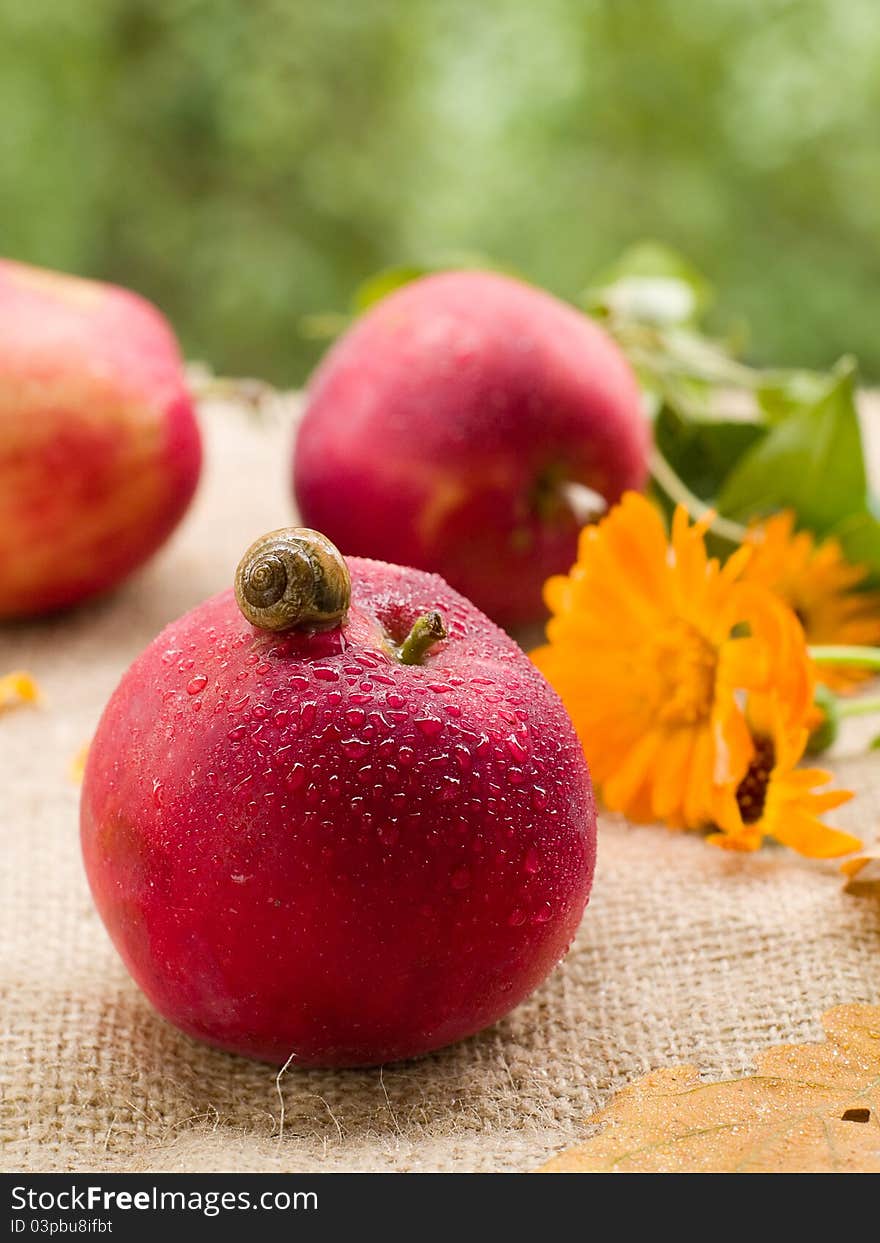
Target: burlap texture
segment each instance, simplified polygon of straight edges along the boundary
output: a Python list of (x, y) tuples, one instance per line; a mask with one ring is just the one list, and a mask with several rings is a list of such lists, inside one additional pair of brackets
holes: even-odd
[[(584, 1134), (583, 1120), (618, 1088), (654, 1066), (692, 1060), (712, 1077), (747, 1071), (757, 1050), (771, 1043), (820, 1038), (819, 1013), (838, 1002), (880, 1002), (880, 903), (844, 895), (835, 866), (809, 863), (780, 850), (742, 858), (713, 850), (696, 838), (603, 820), (594, 895), (575, 944), (565, 961), (529, 1001), (491, 1031), (420, 1061), (367, 1071), (287, 1071), (278, 1089), (275, 1069), (209, 1050), (181, 1035), (153, 1013), (117, 959), (91, 903), (78, 853), (77, 788), (67, 772), (71, 759), (91, 735), (106, 699), (129, 662), (166, 622), (228, 583), (238, 556), (253, 536), (292, 519), (287, 480), (293, 410), (280, 408), (259, 422), (241, 410), (214, 405), (203, 410), (209, 463), (195, 508), (174, 540), (152, 564), (114, 596), (64, 618), (0, 631), (0, 671), (27, 667), (44, 688), (45, 705), (0, 717), (0, 823), (4, 892), (0, 910), (2, 1005), (2, 1166), (4, 1170), (152, 1171), (528, 1170)], [(851, 754), (844, 739), (837, 777), (859, 793), (837, 822), (873, 838), (880, 760)]]

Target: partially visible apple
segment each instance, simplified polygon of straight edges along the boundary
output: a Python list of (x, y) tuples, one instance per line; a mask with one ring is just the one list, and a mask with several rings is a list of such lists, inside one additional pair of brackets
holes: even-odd
[(201, 461), (200, 438), (175, 339), (165, 319), (152, 305), (129, 291), (0, 259), (0, 619), (36, 615), (72, 605), (116, 584), (160, 547), (186, 510), (197, 484)]
[(594, 321), (546, 293), (506, 276), (480, 271), (456, 271), (424, 277), (393, 293), (365, 314), (332, 349), (314, 374), (295, 451), (294, 487), (303, 522), (324, 532), (349, 553), (436, 571), (499, 623), (511, 628), (543, 617), (542, 584), (549, 575), (567, 570), (575, 559), (581, 517), (572, 503), (572, 484), (588, 488), (610, 503), (646, 482), (650, 439), (634, 374), (617, 346)]

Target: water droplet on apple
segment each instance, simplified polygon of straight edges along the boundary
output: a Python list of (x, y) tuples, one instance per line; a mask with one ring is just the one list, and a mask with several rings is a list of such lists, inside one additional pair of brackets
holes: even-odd
[(470, 870), (466, 865), (462, 865), (453, 872), (450, 883), (453, 890), (462, 891), (468, 888), (471, 883), (471, 877)]
[(472, 766), (472, 758), (466, 746), (462, 744), (457, 744), (453, 749), (452, 755), (457, 765), (462, 773), (470, 773)]
[(289, 790), (296, 790), (302, 787), (306, 778), (306, 770), (304, 765), (300, 763), (296, 763), (292, 767), (287, 775), (285, 783)]
[(506, 740), (506, 746), (508, 751), (514, 759), (525, 760), (528, 756), (528, 752), (522, 741), (512, 733)]
[(442, 777), (439, 784), (434, 792), (434, 797), (437, 801), (444, 802), (450, 802), (455, 800), (460, 795), (460, 784), (459, 779), (448, 775)]
[(204, 689), (207, 684), (208, 680), (207, 676), (203, 675), (197, 675), (187, 683), (186, 690), (189, 695), (197, 695)]

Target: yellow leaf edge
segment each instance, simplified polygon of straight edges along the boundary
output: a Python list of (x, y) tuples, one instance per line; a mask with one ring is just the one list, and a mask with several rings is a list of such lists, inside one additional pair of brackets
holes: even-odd
[(875, 848), (867, 851), (841, 864), (840, 870), (846, 877), (843, 888), (846, 893), (859, 897), (869, 896), (880, 897), (880, 849)]

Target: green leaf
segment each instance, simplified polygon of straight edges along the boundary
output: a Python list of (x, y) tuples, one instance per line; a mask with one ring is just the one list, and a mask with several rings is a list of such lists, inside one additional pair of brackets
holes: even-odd
[(351, 301), (352, 310), (358, 315), (397, 289), (435, 270), (432, 266), (420, 265), (398, 265), (383, 269), (372, 275), (355, 288)]
[(828, 375), (801, 370), (784, 373), (767, 373), (767, 378), (758, 387), (756, 393), (758, 404), (770, 423), (780, 422), (803, 408), (812, 405), (821, 400), (828, 388)]
[(847, 560), (854, 563), (864, 565), (870, 569), (871, 576), (866, 585), (876, 586), (880, 580), (880, 519), (867, 507), (845, 518), (831, 530), (831, 534), (837, 539)]
[(369, 277), (356, 288), (351, 300), (352, 311), (358, 315), (402, 286), (429, 274), (456, 269), (470, 269), (502, 271), (514, 276), (519, 275), (513, 269), (494, 260), (482, 252), (450, 251), (428, 258), (419, 264), (394, 265), (383, 269)]
[(761, 425), (745, 421), (717, 420), (698, 421), (681, 413), (667, 404), (663, 406), (655, 421), (655, 439), (660, 452), (686, 486), (704, 501), (711, 502), (717, 496), (732, 468), (747, 451), (751, 449), (767, 435), (767, 430)]
[(860, 429), (854, 399), (855, 366), (851, 360), (843, 360), (836, 369), (823, 397), (772, 427), (764, 438), (748, 450), (729, 475), (717, 499), (721, 512), (734, 519), (742, 521), (783, 508), (793, 508), (800, 524), (825, 534), (852, 514), (866, 511), (867, 485)]
[(701, 274), (680, 254), (666, 245), (653, 241), (642, 241), (628, 248), (614, 264), (600, 273), (583, 295), (584, 306), (592, 313), (661, 326), (693, 324), (712, 300), (712, 290)]
[(814, 699), (815, 706), (819, 711), (820, 720), (809, 736), (806, 747), (807, 755), (818, 755), (829, 749), (838, 738), (840, 729), (840, 716), (837, 696), (828, 688), (819, 683), (815, 686)]

